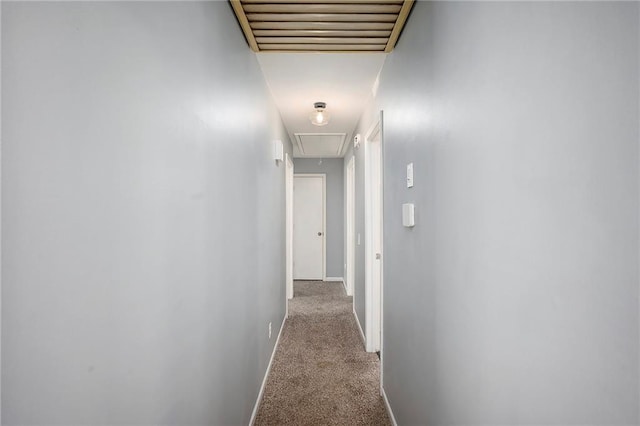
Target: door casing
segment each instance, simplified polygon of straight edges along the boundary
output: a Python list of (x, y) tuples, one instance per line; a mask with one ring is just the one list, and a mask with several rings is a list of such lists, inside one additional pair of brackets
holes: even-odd
[(347, 163), (346, 186), (346, 203), (347, 207), (346, 212), (346, 268), (345, 275), (347, 283), (346, 288), (348, 296), (354, 296), (355, 266), (355, 158), (353, 155)]
[[(326, 175), (324, 174), (298, 173), (294, 173), (294, 180), (297, 178), (318, 178), (322, 179), (322, 230), (319, 232), (322, 232), (321, 238), (322, 240), (322, 247), (321, 251), (322, 255), (322, 275), (319, 279), (326, 280)], [(297, 278), (294, 274), (293, 279), (304, 279), (306, 278)], [(293, 226), (296, 226), (294, 218)], [(295, 252), (294, 254), (294, 260), (295, 258)], [(295, 198), (295, 191), (294, 196)], [(294, 217), (295, 219), (295, 212)]]
[[(293, 205), (294, 165), (288, 153), (286, 153), (285, 164), (285, 187), (286, 201), (285, 205), (286, 223), (286, 299), (288, 300), (293, 297)], [(287, 316), (288, 314), (288, 302), (287, 304)]]
[(366, 352), (376, 352), (381, 350), (382, 344), (382, 310), (383, 262), (384, 257), (383, 248), (383, 193), (382, 116), (380, 112), (380, 117), (367, 133), (364, 142), (365, 175), (365, 322)]

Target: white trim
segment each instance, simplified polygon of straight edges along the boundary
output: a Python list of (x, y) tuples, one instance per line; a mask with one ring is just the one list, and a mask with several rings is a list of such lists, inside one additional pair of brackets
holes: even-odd
[[(385, 356), (384, 351), (384, 112), (381, 110), (379, 114), (380, 126), (379, 130), (380, 134), (380, 175), (381, 173), (380, 204), (381, 208), (380, 215), (381, 232), (380, 239), (380, 247), (382, 255), (380, 270), (380, 343), (380, 386), (383, 390), (384, 382), (384, 360)], [(394, 419), (395, 426), (397, 426), (397, 424)]]
[(381, 386), (381, 395), (383, 399), (385, 407), (389, 416), (392, 426), (398, 426), (398, 424), (392, 411), (391, 406), (383, 386), (382, 388)]
[(326, 200), (327, 196), (326, 181), (326, 174), (321, 174), (322, 178), (323, 186), (323, 241), (323, 280), (326, 280), (326, 260), (327, 256), (326, 251), (327, 242), (326, 229), (326, 221), (327, 211), (326, 204), (327, 204)]
[[(322, 261), (323, 265), (322, 276), (322, 280), (326, 281), (326, 228), (326, 218), (327, 214), (326, 203), (326, 173), (294, 173), (294, 177), (321, 177), (323, 186), (323, 218), (322, 241), (323, 247), (322, 251), (323, 257)], [(294, 280), (298, 279), (300, 280), (304, 280), (304, 278), (297, 278), (293, 277)]]
[(355, 305), (353, 311), (353, 312), (359, 332), (360, 332), (360, 336), (362, 340), (363, 345), (366, 345), (366, 340), (365, 335), (363, 331), (363, 329), (360, 323), (359, 319), (355, 310)]
[(288, 153), (286, 153), (285, 158), (285, 215), (286, 229), (285, 233), (286, 243), (286, 295), (287, 317), (288, 315), (288, 300), (293, 298), (293, 204), (293, 195), (294, 165)]
[(279, 344), (279, 342), (287, 317), (285, 316), (282, 321), (280, 329), (266, 370), (257, 398), (250, 420), (249, 426), (253, 426), (255, 422), (256, 418), (260, 405), (264, 392), (268, 376), (270, 372), (273, 361)]
[[(371, 250), (371, 205), (370, 186), (369, 182), (370, 176), (370, 161), (368, 160), (370, 148), (365, 139), (365, 143), (363, 144), (364, 174), (364, 234), (365, 285), (364, 297), (365, 301), (365, 324), (366, 328), (365, 339), (366, 352), (372, 352), (371, 345), (366, 336), (370, 336), (371, 320), (371, 297), (370, 292), (371, 286), (371, 258), (370, 254)], [(371, 128), (366, 135), (373, 131)]]
[[(381, 309), (383, 272), (381, 265), (380, 272), (380, 283), (379, 294), (375, 298), (374, 283), (372, 278), (375, 259), (373, 237), (373, 209), (372, 190), (371, 139), (378, 135), (377, 149), (379, 149), (380, 158), (378, 159), (380, 163), (379, 176), (381, 184), (383, 183), (382, 170), (382, 111), (378, 119), (370, 128), (366, 134), (364, 142), (364, 179), (364, 195), (365, 203), (364, 207), (365, 221), (365, 318), (366, 352), (372, 352), (381, 351), (381, 331), (382, 313)], [(383, 234), (382, 226), (383, 220), (381, 207), (379, 214), (380, 224), (380, 255), (384, 257), (382, 240)], [(377, 316), (379, 320), (374, 322), (374, 299), (379, 302)], [(382, 188), (380, 188), (380, 207), (383, 202)], [(380, 260), (382, 266), (383, 259)]]
[(346, 170), (347, 174), (345, 181), (346, 187), (345, 191), (346, 197), (346, 249), (345, 255), (346, 259), (346, 268), (345, 275), (346, 281), (347, 295), (353, 296), (355, 284), (355, 222), (355, 156), (352, 156), (348, 162)]
[(348, 295), (347, 287), (345, 281), (343, 277), (326, 277), (324, 281), (329, 282), (342, 282), (343, 286), (345, 289), (345, 291), (347, 294)]

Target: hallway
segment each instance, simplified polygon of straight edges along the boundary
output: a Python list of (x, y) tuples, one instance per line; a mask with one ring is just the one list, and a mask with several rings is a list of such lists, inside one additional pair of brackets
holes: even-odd
[(126, 1), (0, 1), (0, 181), (0, 425), (183, 426), (323, 425), (476, 426), (640, 425), (640, 1), (504, 1), (318, 0)]
[(343, 285), (338, 282), (297, 281), (294, 285), (294, 297), (289, 303), (289, 317), (285, 323), (267, 382), (255, 425), (390, 425), (379, 390), (379, 360), (375, 354), (365, 352), (352, 311), (352, 297), (346, 296)]

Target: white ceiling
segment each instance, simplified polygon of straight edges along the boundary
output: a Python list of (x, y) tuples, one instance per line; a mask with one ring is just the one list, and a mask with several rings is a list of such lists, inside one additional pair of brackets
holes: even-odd
[[(352, 134), (371, 94), (372, 88), (386, 57), (384, 53), (335, 54), (325, 53), (257, 53), (258, 59), (290, 137), (294, 147), (294, 157), (322, 158), (339, 157), (343, 156), (349, 144), (344, 142), (341, 151), (336, 153), (336, 134), (345, 133), (344, 141), (348, 142), (353, 138)], [(329, 124), (321, 127), (310, 124), (309, 115), (314, 111), (313, 104), (319, 101), (326, 102), (327, 106), (326, 110), (331, 116)], [(304, 142), (305, 138), (312, 143), (304, 144), (304, 153), (299, 149), (300, 140)], [(310, 136), (308, 134), (334, 134), (326, 137)], [(299, 138), (295, 134), (307, 134), (304, 138)]]
[(297, 151), (298, 155), (302, 157), (319, 156), (322, 158), (339, 157), (343, 155), (345, 149), (346, 135), (345, 133), (331, 133), (327, 134), (307, 133), (295, 133), (296, 139), (294, 145)]

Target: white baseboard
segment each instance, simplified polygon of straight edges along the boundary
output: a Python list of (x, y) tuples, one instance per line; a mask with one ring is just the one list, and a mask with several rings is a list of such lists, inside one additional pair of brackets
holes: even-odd
[(354, 317), (355, 317), (358, 328), (363, 344), (366, 348), (366, 340), (365, 335), (362, 328), (354, 307), (353, 312)]
[(346, 293), (348, 294), (345, 281), (343, 277), (327, 277), (326, 276), (325, 281), (330, 282), (342, 282)]
[(392, 410), (384, 388), (385, 387), (381, 387), (381, 395), (382, 395), (385, 406), (390, 419), (393, 426), (398, 426), (398, 424), (396, 420)]
[(283, 318), (283, 319), (272, 353), (265, 373), (253, 411), (250, 420), (249, 426), (253, 426), (255, 422), (256, 418), (260, 405), (263, 395), (267, 380), (279, 343), (279, 342), (287, 317)]

